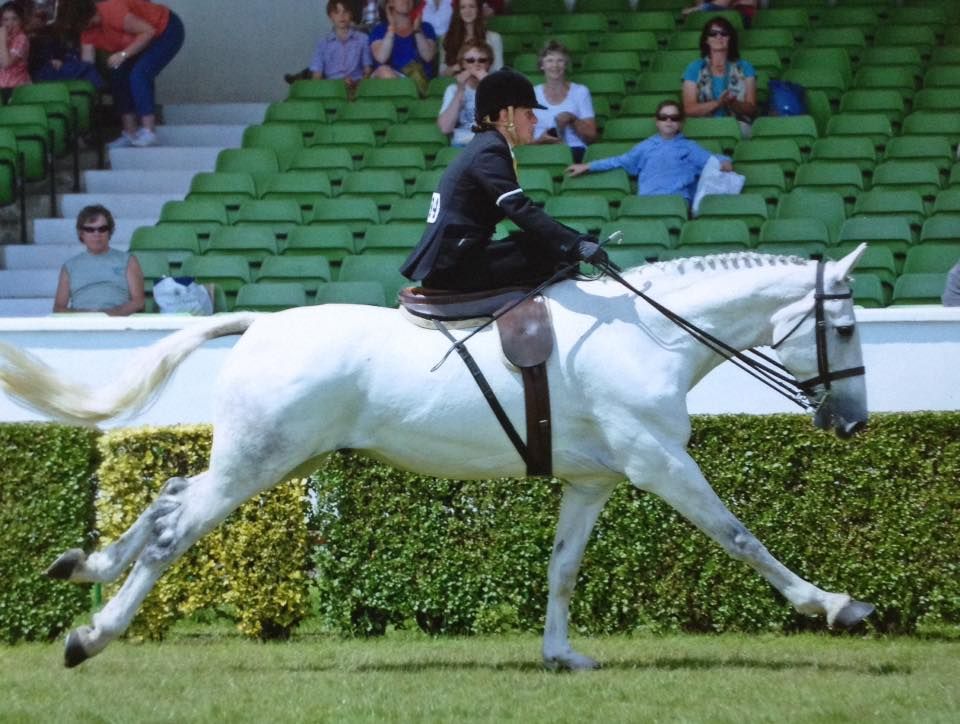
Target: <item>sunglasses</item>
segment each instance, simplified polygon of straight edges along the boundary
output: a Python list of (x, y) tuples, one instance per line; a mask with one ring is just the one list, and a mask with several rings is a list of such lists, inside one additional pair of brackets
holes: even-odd
[(657, 114), (655, 118), (659, 121), (667, 121), (680, 122), (682, 119), (680, 115), (672, 114)]
[(485, 57), (464, 57), (463, 61), (466, 63), (490, 63), (489, 59)]
[(102, 225), (100, 226), (82, 226), (81, 231), (88, 233), (105, 233), (109, 231), (109, 225)]
[(718, 30), (713, 30), (709, 31), (708, 36), (711, 37), (730, 37), (730, 33), (724, 30)]

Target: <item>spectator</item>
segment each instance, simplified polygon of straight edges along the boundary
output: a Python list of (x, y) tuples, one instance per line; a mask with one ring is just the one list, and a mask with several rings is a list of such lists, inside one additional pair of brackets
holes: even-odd
[(102, 89), (106, 85), (95, 64), (83, 61), (80, 56), (78, 37), (61, 37), (54, 27), (44, 22), (28, 24), (28, 33), (30, 40), (30, 52), (29, 63), (30, 75), (35, 82), (73, 80), (88, 80), (96, 89)]
[(546, 109), (536, 111), (538, 121), (535, 131), (535, 143), (566, 143), (571, 149), (574, 161), (580, 162), (585, 154), (587, 144), (591, 143), (596, 139), (597, 129), (590, 91), (586, 86), (569, 81), (566, 77), (566, 71), (571, 62), (567, 48), (556, 40), (550, 40), (539, 54), (539, 64), (546, 82), (535, 86), (537, 100)]
[(750, 28), (754, 17), (757, 11), (757, 4), (756, 0), (714, 0), (711, 2), (699, 2), (681, 11), (684, 16), (688, 15), (694, 12), (713, 12), (727, 10), (733, 10), (739, 13), (743, 20), (744, 28)]
[[(666, 99), (658, 105), (655, 116), (657, 133), (638, 144), (625, 154), (587, 163), (576, 163), (566, 169), (567, 174), (574, 177), (585, 173), (605, 171), (616, 168), (624, 168), (630, 176), (637, 176), (637, 193), (641, 196), (680, 194), (690, 204), (696, 190), (698, 178), (711, 153), (682, 134), (684, 115), (679, 103)], [(723, 156), (718, 156), (723, 171), (733, 171), (730, 160)]]
[(24, 18), (22, 9), (16, 2), (6, 2), (0, 8), (0, 98), (4, 104), (9, 101), (14, 87), (31, 83), (28, 66), (30, 43), (24, 31)]
[(377, 23), (383, 22), (386, 18), (383, 5), (381, 0), (362, 0), (359, 5), (358, 18), (359, 16), (358, 29), (359, 31), (369, 34)]
[(481, 41), (468, 40), (461, 48), (457, 60), (457, 65), (464, 68), (456, 77), (457, 82), (446, 87), (437, 123), (443, 133), (452, 135), (451, 146), (466, 146), (474, 137), (473, 127), (475, 120), (475, 102), (477, 85), (489, 73), (493, 52), (489, 45)]
[(110, 240), (115, 227), (115, 222), (109, 210), (100, 205), (86, 206), (79, 212), (76, 224), (79, 239), (87, 251), (68, 259), (61, 269), (53, 309), (53, 313), (102, 311), (111, 316), (125, 316), (144, 310), (144, 282), (142, 270), (135, 256), (109, 248)]
[(734, 115), (740, 123), (743, 136), (748, 137), (752, 120), (757, 111), (756, 98), (756, 71), (748, 61), (740, 58), (737, 31), (724, 17), (717, 17), (704, 25), (700, 38), (701, 58), (689, 64), (683, 75), (682, 94), (685, 115), (689, 117), (724, 116)]
[(481, 12), (484, 0), (456, 0), (455, 11), (448, 31), (443, 40), (443, 62), (441, 66), (441, 75), (458, 75), (462, 70), (457, 61), (458, 55), (465, 42), (472, 40), (485, 41), (493, 50), (491, 70), (499, 70), (503, 65), (503, 45), (502, 38), (498, 33), (486, 29), (484, 17)]
[(942, 302), (944, 306), (960, 307), (960, 260), (951, 269), (948, 274), (944, 292), (942, 296)]
[(415, 19), (411, 17), (413, 0), (388, 0), (386, 8), (387, 21), (376, 25), (370, 33), (371, 52), (376, 65), (372, 77), (381, 78), (409, 77), (415, 81), (421, 94), (425, 96), (429, 79), (434, 75), (434, 61), (437, 49), (436, 36), (431, 25), (423, 21), (419, 14)]
[(438, 37), (442, 37), (447, 34), (453, 14), (453, 3), (449, 0), (423, 0), (422, 11), (422, 15), (423, 21), (430, 23)]
[(121, 115), (123, 130), (120, 137), (111, 143), (111, 147), (137, 146), (142, 147), (156, 145), (154, 82), (158, 74), (176, 55), (183, 43), (184, 29), (180, 18), (165, 5), (145, 0), (73, 0), (60, 6), (60, 23), (67, 35), (80, 34), (83, 61), (94, 62), (96, 49), (108, 53), (107, 64), (111, 71), (110, 82), (114, 103)]
[(352, 10), (345, 0), (328, 0), (326, 11), (332, 25), (332, 31), (317, 44), (309, 69), (313, 79), (343, 79), (348, 88), (352, 92), (360, 80), (369, 76), (372, 69), (373, 61), (367, 36), (357, 30), (353, 26)]

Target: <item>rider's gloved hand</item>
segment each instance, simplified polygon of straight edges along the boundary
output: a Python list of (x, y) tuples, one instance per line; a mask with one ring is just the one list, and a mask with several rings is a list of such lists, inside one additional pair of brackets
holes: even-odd
[(595, 237), (588, 235), (581, 235), (577, 242), (576, 252), (579, 260), (595, 265), (609, 261), (606, 251), (600, 246)]

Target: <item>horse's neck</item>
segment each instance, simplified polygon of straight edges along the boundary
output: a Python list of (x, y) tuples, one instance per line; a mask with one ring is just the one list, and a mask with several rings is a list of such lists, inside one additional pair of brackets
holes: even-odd
[(682, 317), (739, 350), (769, 344), (772, 337), (771, 319), (778, 310), (800, 299), (810, 291), (813, 279), (812, 265), (789, 259), (742, 254), (732, 254), (698, 260), (671, 262), (649, 271), (639, 268), (631, 274), (642, 287), (647, 281), (651, 283), (648, 294)]

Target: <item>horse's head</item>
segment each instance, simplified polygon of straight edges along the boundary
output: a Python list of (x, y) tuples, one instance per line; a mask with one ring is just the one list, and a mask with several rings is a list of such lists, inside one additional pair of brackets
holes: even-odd
[(800, 300), (778, 311), (773, 317), (774, 345), (784, 366), (799, 380), (807, 395), (816, 406), (814, 424), (823, 429), (834, 428), (839, 437), (847, 438), (865, 427), (867, 418), (866, 392), (861, 345), (854, 314), (852, 294), (848, 275), (866, 249), (866, 244), (862, 244), (840, 261), (830, 261), (818, 266), (814, 288)]

